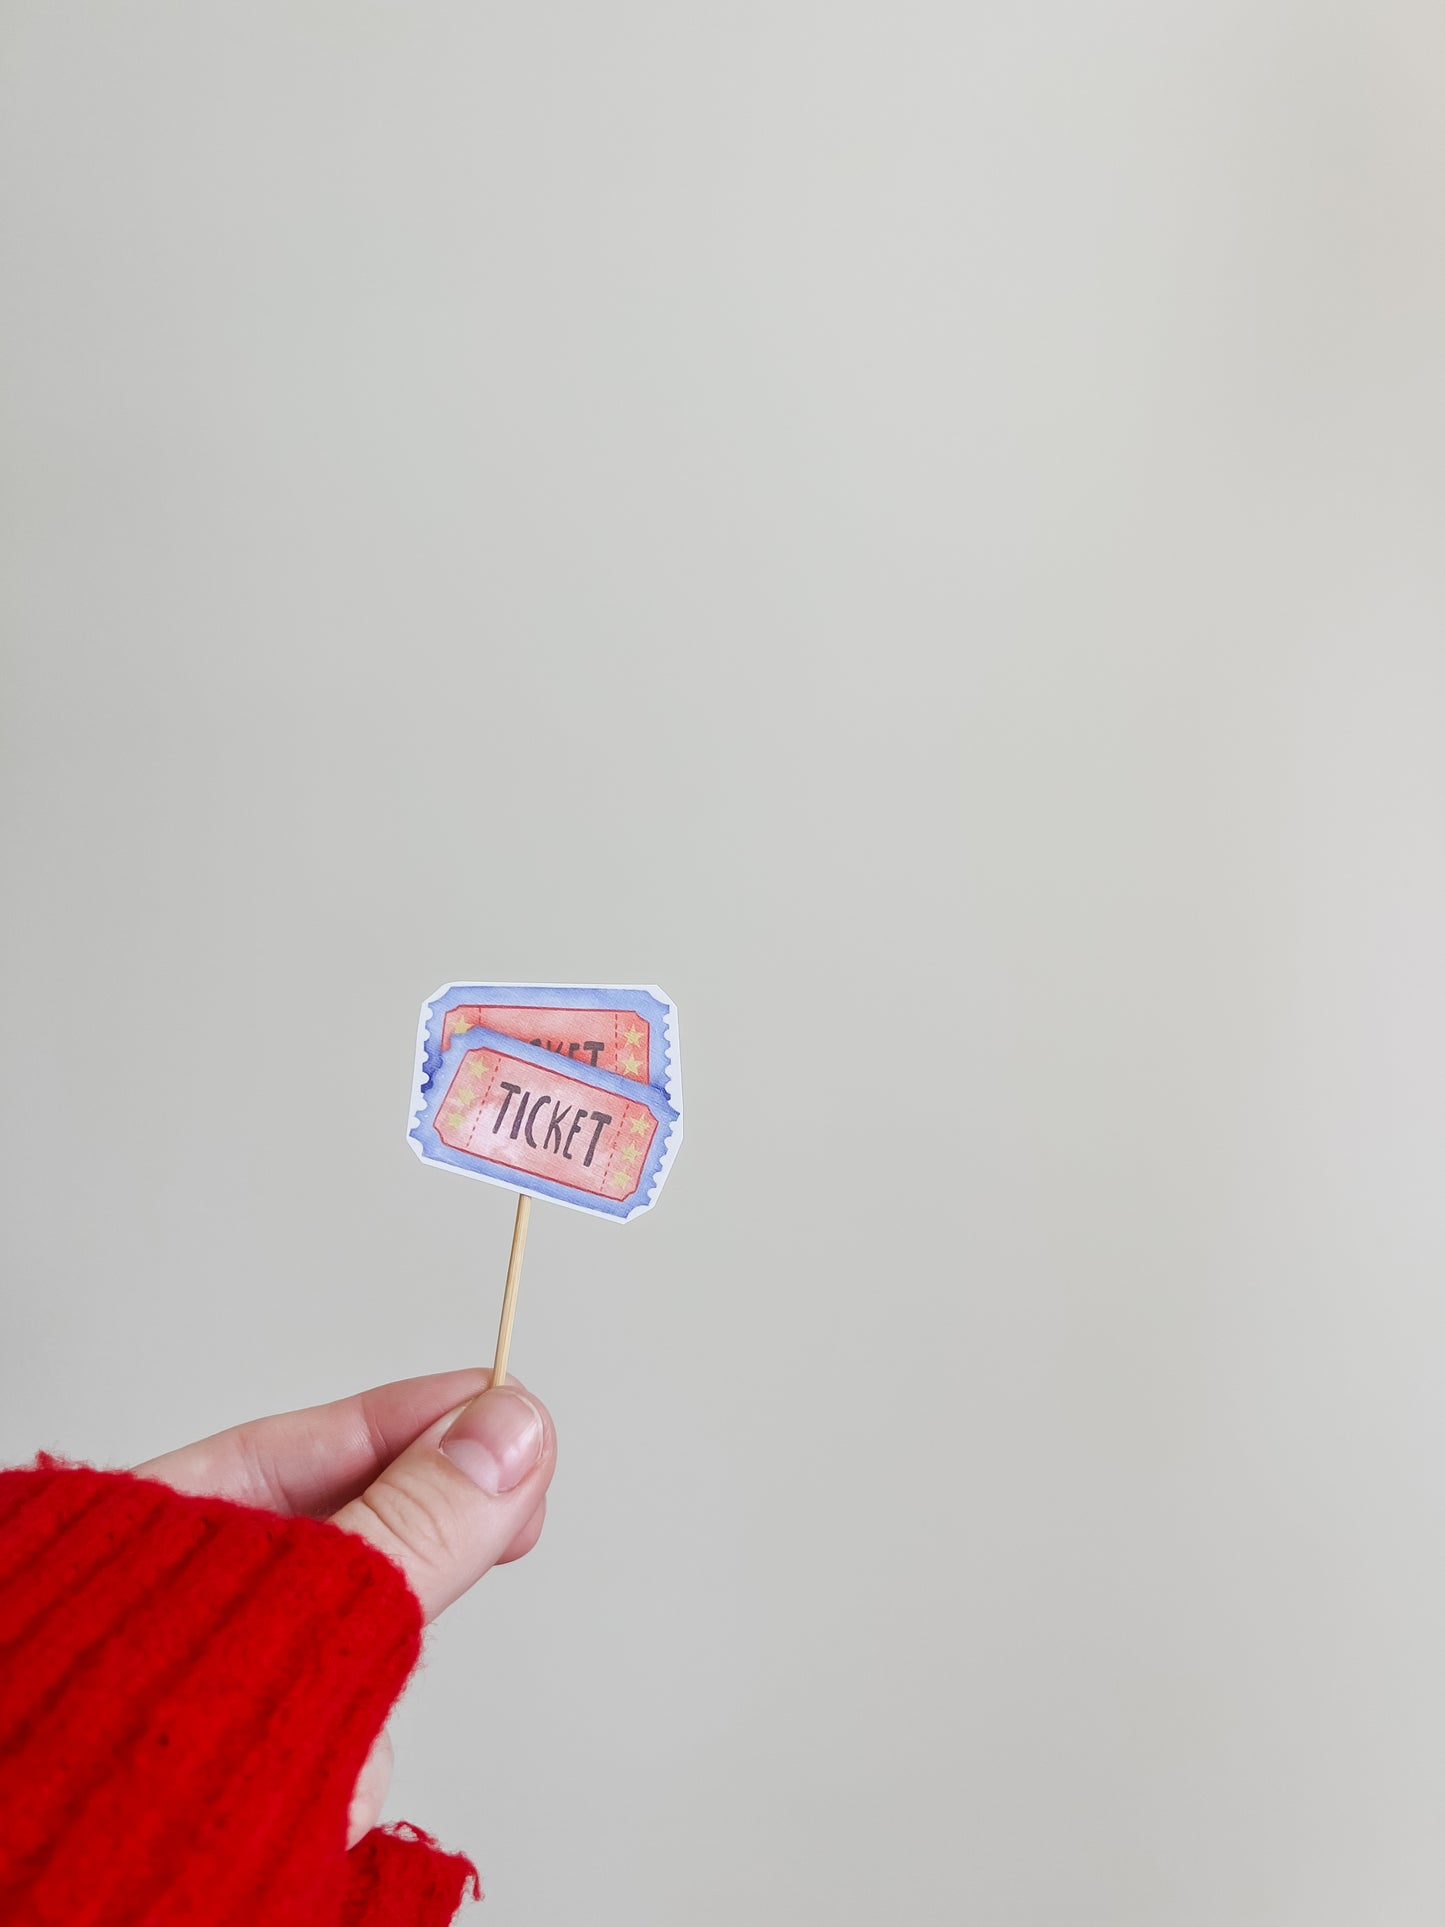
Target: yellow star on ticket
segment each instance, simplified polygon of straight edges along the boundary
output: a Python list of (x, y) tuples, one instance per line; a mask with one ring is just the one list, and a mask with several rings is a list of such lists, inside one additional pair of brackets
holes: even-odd
[(624, 1074), (635, 1075), (641, 1068), (641, 1060), (630, 1053), (621, 1059), (621, 1068)]
[(629, 1027), (624, 1034), (624, 1042), (630, 1046), (640, 1046), (643, 1041), (642, 1032), (635, 1027)]
[(462, 1018), (453, 1025), (452, 1032), (453, 1038), (477, 1027), (470, 1018)]
[(620, 1152), (621, 1159), (629, 1164), (636, 1161), (639, 1155), (638, 1148), (634, 1145), (628, 1144), (623, 1147)]
[(640, 1114), (631, 1118), (628, 1123), (628, 1127), (633, 1135), (642, 1136), (646, 1134), (647, 1128), (647, 1119)]
[(627, 1189), (631, 1182), (631, 1174), (625, 1170), (618, 1170), (613, 1173), (613, 1182), (623, 1189)]

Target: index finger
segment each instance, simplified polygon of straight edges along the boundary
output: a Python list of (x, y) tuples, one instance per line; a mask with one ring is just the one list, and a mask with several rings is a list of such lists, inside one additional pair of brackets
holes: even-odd
[(217, 1496), (291, 1515), (326, 1517), (364, 1492), (390, 1462), (445, 1415), (470, 1400), (490, 1383), (490, 1370), (474, 1368), (404, 1379), (314, 1407), (245, 1422), (134, 1467), (136, 1473), (188, 1493)]

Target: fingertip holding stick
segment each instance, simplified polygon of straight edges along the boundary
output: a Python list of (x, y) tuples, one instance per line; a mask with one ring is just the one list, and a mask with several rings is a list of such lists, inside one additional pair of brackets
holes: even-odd
[(531, 1207), (531, 1196), (519, 1194), (504, 1292), (492, 1378), (493, 1388), (505, 1384), (515, 1311), (518, 1286), (523, 1260)]

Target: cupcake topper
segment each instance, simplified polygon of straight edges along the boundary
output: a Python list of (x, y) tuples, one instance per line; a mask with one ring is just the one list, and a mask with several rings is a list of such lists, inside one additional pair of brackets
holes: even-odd
[(657, 987), (448, 984), (428, 1000), (421, 1013), (409, 1140), (420, 1159), (519, 1192), (493, 1379), (503, 1383), (532, 1198), (537, 1197), (624, 1222), (655, 1204), (682, 1137), (681, 1078), (676, 1008)]

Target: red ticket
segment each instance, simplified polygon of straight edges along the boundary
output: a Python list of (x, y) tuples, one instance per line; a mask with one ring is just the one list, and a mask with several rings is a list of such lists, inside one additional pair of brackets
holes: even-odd
[[(529, 1060), (501, 1053), (489, 1043), (486, 1048), (462, 1049), (461, 1060), (435, 1111), (435, 1132), (449, 1150), (619, 1203), (636, 1192), (659, 1127), (645, 1083), (634, 1100)], [(577, 1018), (580, 1026), (591, 1026), (593, 1042), (608, 1013), (550, 1011), (548, 1018)], [(497, 1015), (533, 1015), (537, 1013), (488, 1011), (487, 1031), (498, 1031)]]
[(649, 1081), (650, 1025), (640, 1013), (626, 1010), (496, 1006), (461, 1004), (444, 1012), (440, 1048), (444, 1055), (457, 1037), (480, 1027), (639, 1082)]

